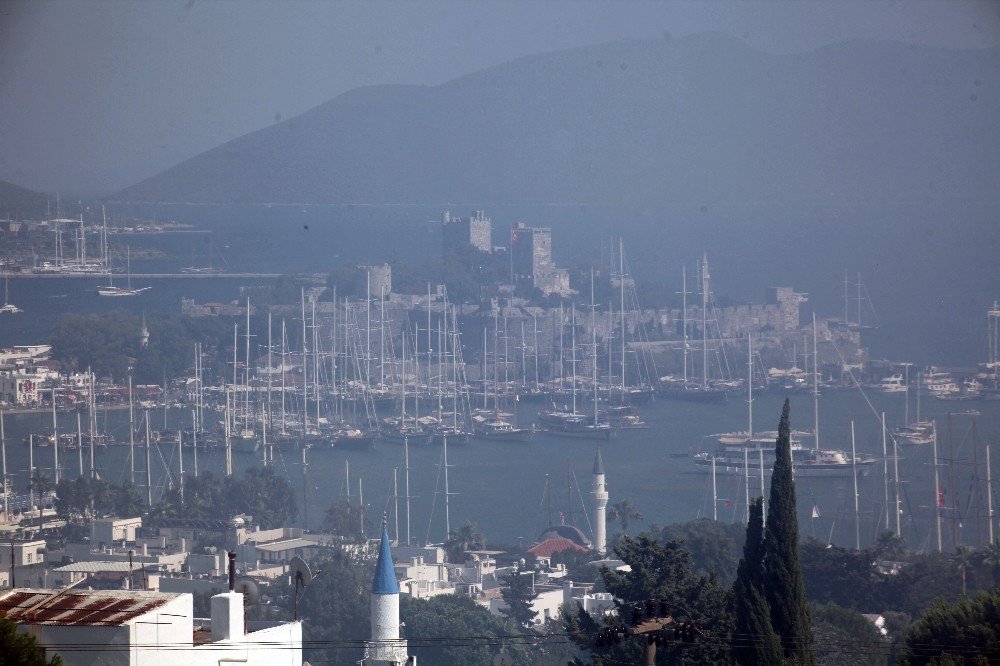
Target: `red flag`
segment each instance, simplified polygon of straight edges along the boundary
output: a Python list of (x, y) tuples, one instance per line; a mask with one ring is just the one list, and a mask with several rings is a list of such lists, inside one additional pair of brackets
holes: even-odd
[(946, 507), (945, 496), (945, 490), (940, 488), (939, 487), (938, 494), (938, 507)]
[(728, 499), (726, 499), (725, 502), (725, 508), (730, 508), (731, 506), (731, 501)]

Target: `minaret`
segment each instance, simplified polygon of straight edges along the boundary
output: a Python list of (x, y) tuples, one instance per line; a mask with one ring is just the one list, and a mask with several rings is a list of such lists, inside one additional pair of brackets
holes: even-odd
[(141, 338), (140, 340), (142, 349), (147, 349), (148, 347), (150, 334), (146, 325), (144, 313), (143, 312), (142, 317)]
[(379, 666), (399, 665), (406, 664), (408, 660), (406, 641), (399, 638), (399, 587), (395, 574), (385, 519), (383, 519), (379, 556), (375, 570), (371, 593), (371, 640), (367, 643), (364, 663)]
[(598, 445), (593, 468), (593, 488), (592, 492), (594, 513), (595, 517), (593, 541), (592, 548), (603, 556), (606, 552), (607, 547), (606, 532), (606, 508), (609, 497), (606, 487), (604, 466), (599, 446)]

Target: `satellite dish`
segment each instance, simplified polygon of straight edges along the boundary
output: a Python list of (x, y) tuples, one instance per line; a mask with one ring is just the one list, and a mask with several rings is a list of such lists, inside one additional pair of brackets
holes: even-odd
[(246, 604), (256, 604), (260, 599), (261, 593), (258, 585), (253, 579), (246, 577), (240, 577), (235, 583), (234, 592), (243, 593)]
[(312, 573), (309, 566), (302, 558), (295, 556), (289, 562), (289, 571), (293, 578), (294, 582), (294, 594), (293, 619), (298, 620), (298, 607), (299, 587), (306, 588), (312, 580)]
[(289, 562), (289, 570), (298, 586), (307, 587), (312, 581), (312, 573), (310, 567), (301, 557), (295, 556)]

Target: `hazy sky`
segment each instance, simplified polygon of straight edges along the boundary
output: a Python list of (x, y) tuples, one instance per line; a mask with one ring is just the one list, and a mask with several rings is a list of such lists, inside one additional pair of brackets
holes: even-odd
[(706, 30), (728, 32), (769, 53), (795, 52), (849, 39), (885, 39), (947, 47), (976, 48), (1000, 46), (1000, 2), (857, 2), (846, 0), (815, 2), (335, 2), (75, 1), (0, 2), (0, 178), (37, 189), (84, 195), (115, 191), (229, 139), (298, 114), (353, 87), (383, 83), (434, 84), (524, 55), (628, 38), (678, 37)]

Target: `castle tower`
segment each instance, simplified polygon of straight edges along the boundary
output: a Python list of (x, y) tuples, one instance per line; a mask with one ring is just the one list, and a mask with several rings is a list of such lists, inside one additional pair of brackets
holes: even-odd
[(606, 526), (606, 509), (609, 497), (606, 487), (604, 466), (599, 446), (598, 445), (593, 468), (593, 507), (595, 516), (593, 541), (592, 548), (597, 552), (604, 555), (607, 549)]
[(384, 520), (378, 559), (374, 575), (371, 593), (371, 639), (367, 642), (364, 663), (376, 666), (387, 666), (411, 663), (407, 654), (406, 641), (399, 638), (399, 597), (400, 591), (394, 570), (386, 524)]

